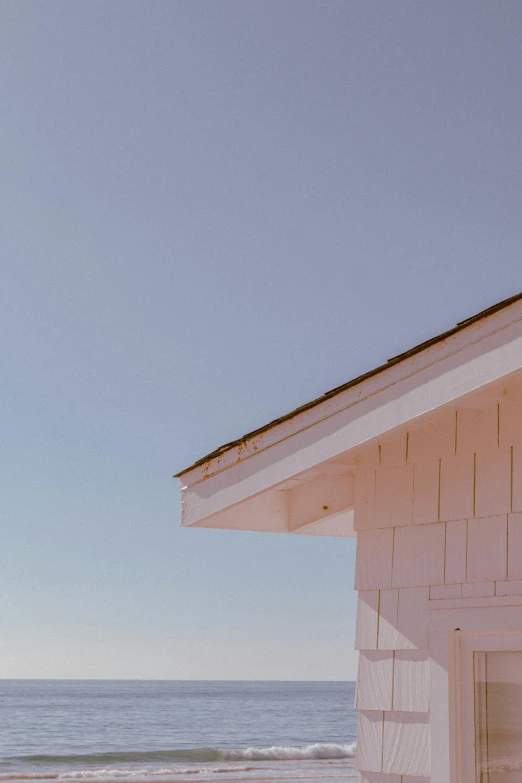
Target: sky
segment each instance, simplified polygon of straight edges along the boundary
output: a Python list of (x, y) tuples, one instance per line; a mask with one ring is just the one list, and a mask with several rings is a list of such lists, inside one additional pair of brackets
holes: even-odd
[(224, 442), (230, 441), (522, 289), (521, 239), (522, 7), (518, 0), (473, 1), (363, 0), (146, 0), (4, 0), (0, 5), (0, 330), (2, 378), (0, 385), (0, 678), (354, 679), (354, 540), (180, 528), (177, 472)]

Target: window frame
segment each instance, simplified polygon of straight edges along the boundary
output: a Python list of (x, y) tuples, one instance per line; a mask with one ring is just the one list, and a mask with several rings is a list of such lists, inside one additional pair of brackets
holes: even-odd
[(450, 689), (450, 724), (452, 728), (454, 757), (458, 783), (476, 783), (475, 704), (474, 652), (522, 652), (522, 629), (453, 631), (453, 651), (453, 664), (449, 679)]

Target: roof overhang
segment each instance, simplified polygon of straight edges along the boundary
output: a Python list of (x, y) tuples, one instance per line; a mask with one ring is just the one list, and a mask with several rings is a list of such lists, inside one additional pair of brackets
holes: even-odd
[(372, 439), (497, 381), (522, 367), (522, 299), (519, 295), (493, 308), (371, 373), (261, 430), (221, 449), (178, 475), (182, 482), (182, 526), (188, 526), (347, 536), (353, 535), (353, 479), (357, 449)]

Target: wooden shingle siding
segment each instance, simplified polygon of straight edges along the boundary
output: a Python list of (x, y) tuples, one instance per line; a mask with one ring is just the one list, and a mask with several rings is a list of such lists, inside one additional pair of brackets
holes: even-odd
[(382, 765), (382, 771), (391, 773), (402, 774), (428, 776), (430, 769), (429, 715), (425, 713), (390, 712), (385, 714), (384, 723)]
[(445, 582), (450, 584), (466, 581), (467, 520), (457, 520), (446, 523), (445, 569)]
[(378, 441), (374, 440), (361, 446), (357, 451), (356, 458), (356, 463), (359, 470), (374, 470), (380, 466), (380, 453)]
[(512, 512), (522, 512), (522, 445), (514, 445), (512, 451)]
[(429, 597), (429, 587), (414, 587), (380, 591), (379, 614), (378, 646), (379, 650), (390, 650), (427, 649), (427, 619), (426, 614)]
[(371, 530), (359, 531), (358, 536), (356, 557), (355, 586), (357, 590), (384, 588), (391, 587), (393, 547), (393, 528), (387, 528), (380, 530)]
[(379, 590), (365, 590), (358, 593), (358, 597), (355, 640), (355, 648), (358, 650), (373, 650), (377, 649), (378, 623), (379, 619)]
[(393, 681), (393, 663), (394, 653), (390, 651), (368, 651), (360, 653), (359, 658), (356, 705), (356, 709), (373, 710), (392, 710)]
[(391, 432), (379, 440), (380, 466), (383, 468), (399, 466), (405, 464), (406, 460), (408, 443), (408, 436), (406, 430), (402, 428)]
[(498, 430), (498, 405), (490, 400), (483, 409), (458, 408), (456, 418), (457, 427), (456, 438), (456, 454), (474, 453), (481, 449), (489, 450), (497, 446), (499, 437)]
[(394, 656), (393, 679), (393, 711), (422, 712), (429, 712), (429, 663), (427, 651), (409, 651), (396, 651)]
[[(469, 601), (467, 612), (477, 611), (497, 596), (520, 596), (520, 607), (503, 607), (508, 622), (522, 606), (522, 388), (515, 403), (495, 392), (468, 405), (429, 415), (379, 439), (378, 453), (367, 447), (366, 466), (356, 481), (356, 526), (358, 530), (356, 585), (360, 591), (355, 645), (360, 651), (356, 706), (361, 709), (358, 758), (363, 783), (430, 783), (430, 687), (436, 687), (440, 665), (429, 658), (427, 622), (429, 602), (434, 609), (445, 609), (439, 603)], [(444, 763), (435, 761), (433, 773), (438, 780), (447, 777)], [(447, 725), (435, 741), (447, 755)]]
[(438, 457), (420, 461), (414, 463), (413, 504), (413, 524), (423, 524), (437, 522), (439, 518), (439, 495), (440, 461)]
[(462, 597), (462, 585), (460, 584), (434, 585), (430, 586), (430, 594), (429, 596), (430, 600), (444, 599), (449, 598), (458, 598)]
[(497, 581), (495, 587), (495, 595), (500, 596), (518, 595), (522, 595), (522, 580), (516, 580), (512, 581)]
[(398, 589), (380, 590), (379, 613), (378, 640), (378, 648), (381, 650), (391, 650), (398, 649), (401, 640), (401, 636), (398, 629)]
[(513, 445), (522, 445), (522, 390), (519, 384), (507, 388), (507, 397), (499, 403), (499, 447), (506, 448)]
[(474, 513), (474, 453), (464, 453), (464, 454), (441, 457), (440, 494), (440, 519), (445, 521), (471, 517)]
[(468, 520), (467, 557), (467, 581), (501, 580), (507, 578), (507, 515)]
[(522, 513), (516, 513), (508, 515), (508, 579), (522, 579)]
[(415, 526), (395, 529), (393, 558), (392, 587), (414, 587), (440, 583), (444, 584), (444, 568), (445, 526), (443, 522), (430, 525)]
[(400, 642), (395, 649), (428, 649), (427, 613), (429, 593), (429, 587), (399, 588), (398, 609), (398, 628), (400, 636)]
[(482, 517), (503, 514), (507, 514), (511, 509), (511, 449), (500, 449), (495, 447), (488, 450), (479, 450), (476, 455), (475, 504), (475, 516)]
[(399, 466), (378, 469), (376, 473), (375, 498), (374, 526), (380, 528), (394, 526), (411, 525), (413, 521), (413, 465), (407, 464)]
[(360, 710), (358, 716), (358, 726), (356, 746), (356, 762), (358, 769), (368, 772), (382, 772), (382, 766), (383, 731), (384, 715), (383, 711), (370, 711)]
[(363, 468), (356, 470), (355, 479), (354, 527), (355, 530), (371, 529), (374, 525), (375, 491), (376, 473), (375, 468), (372, 469)]
[(495, 595), (495, 584), (494, 580), (489, 582), (478, 582), (466, 583), (462, 585), (462, 598), (485, 597), (490, 597)]
[(416, 462), (432, 457), (441, 457), (455, 454), (456, 424), (456, 413), (454, 409), (450, 408), (428, 414), (416, 420), (411, 421), (408, 426), (408, 462)]

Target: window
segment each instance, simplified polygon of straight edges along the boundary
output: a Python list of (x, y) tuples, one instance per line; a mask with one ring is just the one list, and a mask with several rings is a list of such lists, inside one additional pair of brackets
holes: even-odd
[(522, 634), (507, 631), (482, 635), (472, 632), (462, 632), (458, 634), (458, 663), (456, 673), (456, 690), (458, 715), (457, 724), (460, 737), (456, 738), (459, 749), (459, 783), (522, 783)]
[(498, 651), (494, 652), (476, 651), (473, 654), (473, 667), (475, 687), (474, 704), (475, 738), (475, 775), (477, 783), (519, 783), (522, 779), (522, 651)]

